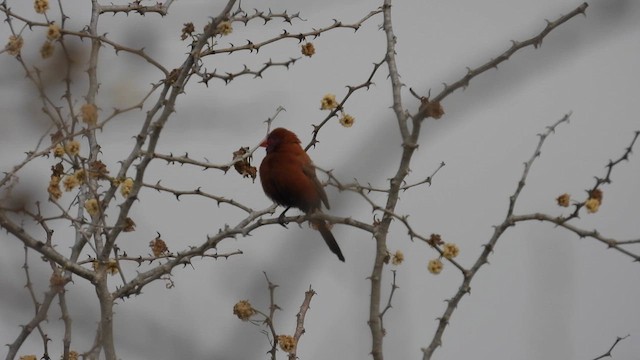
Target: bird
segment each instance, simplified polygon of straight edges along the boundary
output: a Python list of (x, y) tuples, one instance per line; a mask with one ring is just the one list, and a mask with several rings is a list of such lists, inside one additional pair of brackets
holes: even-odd
[[(311, 159), (301, 146), (300, 141), (296, 134), (284, 128), (276, 128), (269, 133), (266, 138), (259, 146), (266, 147), (266, 157), (262, 160), (259, 170), (261, 184), (266, 195), (276, 203), (286, 207), (279, 217), (280, 222), (284, 227), (284, 215), (291, 207), (299, 209), (306, 214), (321, 213), (322, 203), (328, 210), (330, 207), (326, 193), (316, 174), (315, 167)], [(342, 262), (346, 261), (341, 250), (326, 221), (322, 220), (310, 220), (311, 224), (319, 231), (329, 248)]]

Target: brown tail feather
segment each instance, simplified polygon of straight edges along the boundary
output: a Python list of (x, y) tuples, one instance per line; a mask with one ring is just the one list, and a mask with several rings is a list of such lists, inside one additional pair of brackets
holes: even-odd
[(317, 228), (328, 246), (333, 253), (336, 254), (339, 259), (344, 262), (345, 259), (337, 242), (330, 230), (327, 224), (323, 221), (319, 221), (314, 224)]

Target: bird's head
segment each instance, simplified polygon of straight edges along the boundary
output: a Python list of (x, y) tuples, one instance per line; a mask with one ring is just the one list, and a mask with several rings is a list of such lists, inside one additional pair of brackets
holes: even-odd
[(266, 138), (260, 145), (261, 146), (266, 148), (267, 153), (274, 151), (282, 144), (300, 144), (300, 141), (296, 135), (296, 134), (284, 128), (276, 128), (270, 132)]

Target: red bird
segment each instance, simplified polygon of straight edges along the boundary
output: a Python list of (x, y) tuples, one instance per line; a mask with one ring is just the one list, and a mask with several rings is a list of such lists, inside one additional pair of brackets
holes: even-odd
[[(298, 208), (307, 214), (321, 211), (322, 202), (329, 210), (329, 205), (326, 193), (316, 175), (315, 168), (310, 158), (300, 145), (300, 141), (295, 133), (283, 128), (278, 128), (273, 130), (261, 144), (266, 150), (267, 155), (263, 160), (259, 169), (262, 186), (266, 195), (275, 202), (287, 207), (280, 217), (281, 223), (287, 210), (292, 207)], [(311, 222), (320, 232), (325, 241), (331, 250), (342, 262), (346, 261), (339, 246), (325, 221), (315, 220)]]

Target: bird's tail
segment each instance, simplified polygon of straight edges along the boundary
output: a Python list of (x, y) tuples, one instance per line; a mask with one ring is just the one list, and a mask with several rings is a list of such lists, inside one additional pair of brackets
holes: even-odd
[(339, 259), (344, 262), (345, 259), (337, 242), (335, 238), (331, 232), (329, 226), (325, 221), (320, 220), (318, 221), (313, 221), (312, 225), (320, 232), (323, 238), (330, 249), (334, 254), (336, 254)]

